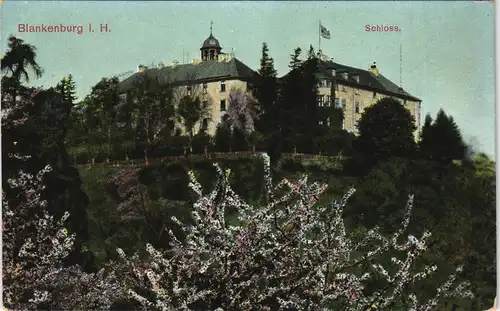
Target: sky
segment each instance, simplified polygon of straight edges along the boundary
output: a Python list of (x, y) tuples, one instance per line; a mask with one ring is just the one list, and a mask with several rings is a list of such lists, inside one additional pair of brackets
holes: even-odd
[[(132, 2), (124, 1), (102, 2), (68, 1), (56, 2), (7, 0), (1, 5), (2, 23), (2, 56), (7, 46), (6, 38), (12, 34), (37, 47), (37, 61), (45, 70), (43, 78), (31, 80), (30, 85), (52, 87), (63, 77), (72, 74), (77, 84), (77, 95), (82, 99), (101, 78), (137, 70), (138, 65), (162, 62), (169, 66), (174, 60), (181, 62), (199, 58), (201, 44), (210, 35), (210, 24), (213, 20), (213, 35), (219, 40), (224, 52), (234, 52), (236, 57), (255, 70), (259, 68), (262, 43), (267, 42), (279, 76), (287, 72), (290, 55), (297, 46), (307, 51), (311, 43), (317, 50), (319, 22), (330, 31), (331, 39), (321, 39), (321, 50), (339, 64), (366, 69), (375, 61), (382, 74), (398, 85), (402, 79), (403, 89), (422, 100), (422, 120), (428, 112), (434, 117), (440, 108), (455, 119), (461, 130), (466, 142), (473, 144), (474, 148), (491, 156), (495, 155), (494, 42), (494, 3), (465, 1), (457, 2), (401, 2), (395, 1), (373, 2), (310, 2), (300, 1), (254, 2), (174, 2)], [(84, 25), (84, 33), (35, 33), (19, 32), (19, 24), (40, 25)], [(400, 32), (366, 32), (366, 25), (398, 26)], [(100, 24), (107, 25), (107, 31), (100, 32)], [(90, 23), (94, 32), (87, 31)]]

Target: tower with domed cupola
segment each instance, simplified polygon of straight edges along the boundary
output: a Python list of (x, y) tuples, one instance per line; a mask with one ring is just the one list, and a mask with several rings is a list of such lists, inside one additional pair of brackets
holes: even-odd
[(210, 35), (203, 43), (202, 47), (200, 48), (201, 54), (201, 60), (204, 61), (213, 60), (217, 60), (219, 54), (223, 54), (221, 52), (222, 49), (220, 45), (218, 40), (213, 36), (212, 32), (212, 28), (213, 22), (211, 22), (210, 29)]

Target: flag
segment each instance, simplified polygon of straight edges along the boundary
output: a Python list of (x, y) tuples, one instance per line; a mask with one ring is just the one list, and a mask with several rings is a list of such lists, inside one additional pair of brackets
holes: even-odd
[(321, 37), (322, 37), (326, 39), (330, 39), (330, 32), (324, 27), (320, 24), (320, 31)]

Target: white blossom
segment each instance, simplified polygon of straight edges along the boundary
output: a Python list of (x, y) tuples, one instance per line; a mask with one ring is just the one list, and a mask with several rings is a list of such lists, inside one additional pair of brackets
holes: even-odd
[[(123, 286), (129, 290), (130, 296), (141, 304), (145, 309), (156, 308), (160, 310), (195, 310), (196, 302), (212, 310), (338, 310), (338, 302), (344, 302), (343, 310), (362, 310), (373, 305), (387, 311), (402, 294), (403, 288), (428, 276), (438, 268), (429, 265), (420, 272), (414, 272), (414, 264), (426, 249), (430, 233), (424, 233), (421, 238), (409, 236), (404, 244), (399, 242), (409, 223), (414, 196), (409, 198), (401, 228), (389, 237), (382, 235), (377, 228), (367, 231), (363, 240), (356, 241), (348, 234), (343, 221), (343, 209), (356, 190), (352, 189), (339, 201), (326, 206), (318, 206), (317, 200), (328, 186), (317, 183), (308, 183), (307, 175), (295, 182), (284, 179), (274, 187), (271, 180), (268, 155), (263, 154), (268, 201), (264, 206), (251, 206), (239, 197), (231, 188), (228, 181), (229, 171), (223, 172), (217, 164), (218, 179), (212, 192), (204, 194), (193, 173), (189, 174), (191, 188), (198, 197), (191, 210), (194, 225), (186, 226), (174, 218), (187, 237), (182, 241), (172, 235), (171, 249), (165, 254), (148, 245), (149, 261), (140, 261), (137, 254), (130, 258), (123, 257), (122, 266), (125, 276), (122, 280)], [(442, 287), (438, 288), (436, 297), (421, 305), (412, 293), (409, 298), (414, 303), (413, 310), (430, 310), (436, 306), (439, 298), (450, 293), (460, 296), (470, 295), (463, 284), (452, 290), (456, 275), (452, 275)], [(387, 280), (388, 287), (372, 292), (365, 292), (365, 283), (377, 273)], [(377, 262), (382, 253), (398, 251), (405, 254), (405, 259), (393, 257), (390, 272)], [(229, 208), (237, 210), (239, 223), (235, 225), (227, 223), (226, 212)], [(140, 295), (145, 290), (153, 295)], [(362, 266), (373, 267), (365, 272)]]

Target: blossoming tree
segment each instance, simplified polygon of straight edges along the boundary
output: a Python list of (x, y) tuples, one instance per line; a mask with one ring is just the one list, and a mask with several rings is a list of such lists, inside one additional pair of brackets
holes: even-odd
[[(66, 212), (61, 219), (57, 220), (47, 212), (47, 203), (42, 196), (44, 175), (52, 170), (49, 165), (34, 174), (22, 169), (18, 171), (16, 176), (7, 179), (2, 192), (2, 268), (3, 304), (10, 310), (38, 310), (42, 309), (65, 310), (109, 308), (114, 298), (121, 295), (113, 274), (102, 270), (97, 273), (86, 273), (78, 266), (64, 267), (63, 260), (73, 247), (74, 235), (69, 233), (64, 226), (70, 214)], [(18, 110), (23, 109), (22, 103), (33, 105), (29, 95), (28, 99), (24, 98), (16, 107), (2, 111), (3, 128), (22, 127), (28, 118)], [(18, 161), (16, 167), (30, 167), (26, 162), (32, 157), (14, 152), (3, 154), (4, 160), (8, 158)]]
[[(422, 271), (414, 271), (415, 262), (426, 249), (426, 242), (431, 233), (424, 233), (422, 237), (408, 236), (405, 242), (401, 240), (410, 220), (413, 198), (409, 198), (401, 228), (390, 237), (382, 236), (377, 228), (367, 231), (362, 239), (355, 239), (345, 228), (342, 216), (347, 200), (356, 192), (352, 189), (339, 201), (326, 206), (317, 206), (317, 200), (328, 186), (317, 183), (308, 184), (306, 176), (294, 183), (284, 179), (274, 187), (271, 179), (269, 157), (263, 154), (267, 192), (267, 202), (264, 206), (254, 207), (243, 201), (231, 188), (228, 182), (229, 171), (224, 172), (217, 164), (218, 179), (213, 191), (205, 194), (192, 172), (190, 187), (198, 198), (192, 209), (193, 225), (186, 226), (174, 217), (172, 218), (185, 233), (184, 238), (177, 237), (170, 231), (172, 242), (170, 251), (162, 252), (147, 244), (147, 251), (151, 256), (145, 261), (138, 256), (128, 257), (122, 250), (118, 250), (122, 260), (117, 268), (120, 272), (123, 289), (146, 310), (368, 310), (376, 305), (379, 310), (390, 310), (399, 303), (398, 298), (415, 282), (427, 277), (436, 270), (436, 266), (425, 266)], [(469, 296), (465, 282), (454, 287), (455, 273), (436, 292), (435, 297), (422, 303), (412, 294), (406, 295), (409, 302), (407, 309), (416, 311), (431, 310), (438, 305), (439, 298), (448, 295)], [(390, 251), (400, 251), (403, 256), (392, 258), (392, 267), (384, 267), (378, 263), (380, 256)], [(226, 218), (226, 211), (230, 208), (239, 210), (239, 222), (233, 225)], [(384, 286), (371, 289), (366, 285), (374, 276), (385, 280)]]

